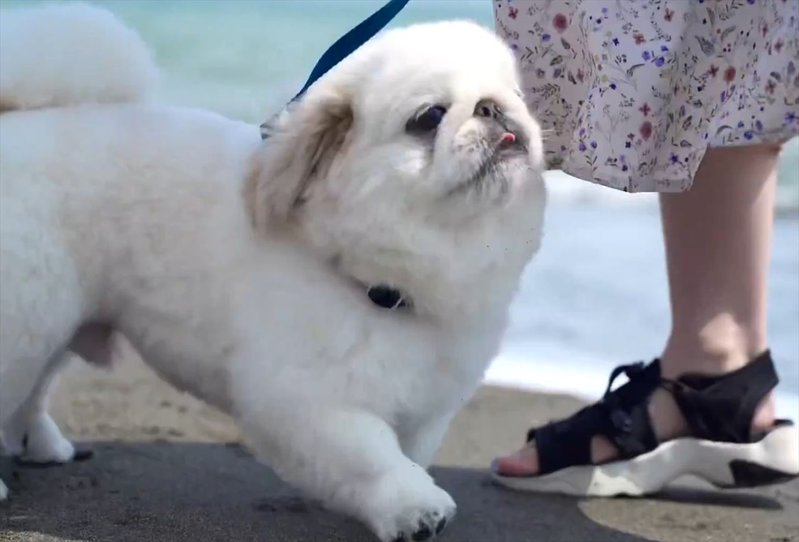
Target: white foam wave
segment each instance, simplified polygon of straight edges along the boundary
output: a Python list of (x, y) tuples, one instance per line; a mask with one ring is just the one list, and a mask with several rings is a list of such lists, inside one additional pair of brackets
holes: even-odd
[[(605, 206), (617, 206), (656, 205), (657, 201), (656, 193), (627, 193), (592, 183), (582, 181), (561, 171), (549, 171), (545, 176), (549, 193), (554, 201), (582, 204), (599, 204)], [(786, 145), (779, 167), (779, 182), (776, 200), (776, 207), (779, 212), (792, 213), (799, 211), (799, 138), (793, 138)]]
[(556, 201), (582, 204), (591, 203), (598, 203), (608, 205), (630, 206), (635, 205), (656, 205), (657, 201), (656, 193), (626, 193), (622, 191), (608, 188), (594, 183), (586, 182), (560, 171), (549, 171), (544, 175), (550, 197)]

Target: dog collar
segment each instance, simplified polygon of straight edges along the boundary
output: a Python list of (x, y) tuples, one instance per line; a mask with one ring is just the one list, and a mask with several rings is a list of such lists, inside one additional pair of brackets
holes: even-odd
[(367, 288), (367, 295), (374, 305), (388, 310), (403, 309), (411, 308), (410, 300), (406, 299), (404, 295), (398, 290), (385, 285), (375, 285)]
[[(369, 40), (387, 25), (405, 6), (410, 0), (388, 0), (386, 4), (339, 39), (323, 54), (313, 69), (305, 84), (289, 103), (298, 101), (310, 87), (329, 70)], [(385, 285), (367, 286), (367, 295), (375, 306), (390, 310), (411, 308), (412, 304), (400, 291)], [(271, 119), (260, 126), (262, 139), (267, 140), (270, 134)]]

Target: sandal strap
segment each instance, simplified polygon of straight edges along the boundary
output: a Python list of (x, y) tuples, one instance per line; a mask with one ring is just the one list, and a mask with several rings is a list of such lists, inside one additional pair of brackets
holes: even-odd
[[(658, 445), (649, 417), (647, 406), (649, 397), (661, 384), (659, 359), (646, 366), (642, 363), (618, 366), (611, 374), (607, 388), (602, 400), (579, 411), (571, 417), (530, 430), (527, 435), (527, 442), (535, 440), (541, 474), (547, 474), (570, 466), (591, 464), (591, 440), (598, 435), (606, 436), (618, 449), (620, 458), (631, 458), (651, 450)], [(630, 380), (616, 390), (611, 391), (614, 380), (623, 373)]]
[(738, 370), (716, 377), (694, 374), (685, 375), (674, 381), (665, 381), (664, 386), (670, 390), (688, 425), (693, 437), (713, 441), (735, 443), (749, 443), (759, 439), (763, 435), (752, 433), (752, 422), (758, 407), (767, 394), (775, 388), (779, 381), (770, 352), (767, 350), (751, 362)]
[[(751, 443), (762, 437), (753, 433), (751, 428), (756, 410), (763, 399), (779, 382), (771, 356), (768, 350), (740, 369), (720, 376), (689, 374), (672, 381), (661, 378), (660, 360), (656, 359), (648, 365), (641, 363), (619, 366), (611, 373), (606, 391), (601, 400), (582, 409), (571, 417), (529, 430), (526, 442), (535, 441), (541, 475), (551, 473), (571, 466), (592, 464), (591, 441), (596, 436), (604, 436), (618, 448), (618, 459), (629, 459), (655, 449), (658, 445), (648, 410), (649, 398), (660, 386), (671, 392), (689, 427), (692, 436), (699, 439), (733, 443)], [(622, 374), (628, 376), (628, 382), (611, 392), (613, 381)]]

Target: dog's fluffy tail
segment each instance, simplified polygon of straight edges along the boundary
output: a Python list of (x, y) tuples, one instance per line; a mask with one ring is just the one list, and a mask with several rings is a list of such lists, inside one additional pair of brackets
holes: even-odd
[(104, 9), (80, 3), (71, 3), (39, 7), (3, 10), (0, 14), (0, 112), (13, 110), (58, 107), (88, 103), (120, 103), (148, 100), (154, 91), (158, 75), (151, 53), (138, 34), (124, 25), (112, 14)]

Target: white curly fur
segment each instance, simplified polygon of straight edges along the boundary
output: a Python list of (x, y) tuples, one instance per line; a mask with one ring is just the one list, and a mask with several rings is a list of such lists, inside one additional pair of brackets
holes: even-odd
[[(7, 448), (40, 460), (68, 461), (74, 452), (45, 411), (47, 390), (66, 350), (97, 361), (107, 356), (111, 330), (122, 333), (162, 377), (236, 417), (256, 454), (287, 480), (333, 507), (361, 519), (383, 540), (408, 539), (421, 528), (433, 529), (455, 512), (454, 502), (425, 472), (454, 414), (473, 392), (501, 340), (510, 303), (525, 265), (539, 247), (544, 200), (540, 131), (517, 94), (518, 79), (512, 53), (490, 32), (467, 22), (423, 24), (384, 33), (337, 66), (273, 126), (270, 139), (262, 143), (258, 128), (207, 112), (145, 103), (155, 77), (149, 54), (136, 35), (98, 8), (60, 6), (4, 15), (0, 101), (9, 110), (0, 116), (0, 420)], [(486, 98), (500, 105), (526, 145), (480, 169), (506, 128), (475, 114), (475, 105)], [(364, 284), (392, 284), (414, 301), (411, 311), (387, 311), (369, 302)], [(407, 120), (431, 103), (443, 103), (448, 110), (436, 133), (419, 136), (406, 134)], [(23, 434), (29, 435), (27, 451), (20, 446)]]
[(0, 110), (42, 108), (94, 102), (115, 103), (142, 101), (151, 98), (157, 85), (158, 75), (151, 53), (138, 34), (125, 26), (111, 12), (81, 3), (67, 3), (35, 9), (4, 10), (0, 22)]

